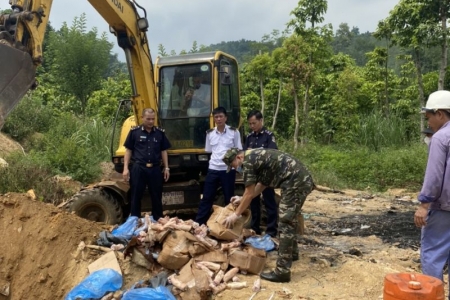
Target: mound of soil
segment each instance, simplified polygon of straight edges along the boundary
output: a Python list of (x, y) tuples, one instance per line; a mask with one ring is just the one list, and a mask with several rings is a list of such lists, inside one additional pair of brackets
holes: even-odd
[[(101, 225), (62, 211), (51, 204), (47, 204), (29, 199), (26, 194), (16, 194), (10, 193), (0, 197), (0, 231), (2, 235), (0, 242), (0, 282), (4, 285), (10, 285), (10, 291), (11, 299), (63, 299), (65, 294), (87, 275), (87, 261), (75, 260), (72, 256), (81, 240), (89, 244), (95, 241), (97, 235), (102, 229)], [(10, 299), (5, 298), (0, 295), (0, 299)]]
[[(342, 194), (327, 193), (314, 191), (308, 198), (304, 206), (305, 235), (299, 237), (300, 259), (292, 264), (292, 282), (282, 284), (262, 281), (262, 290), (254, 296), (253, 300), (266, 299), (294, 299), (326, 300), (333, 299), (382, 299), (384, 278), (388, 273), (401, 272), (420, 272), (420, 266), (418, 249), (420, 230), (414, 227), (412, 217), (415, 207), (413, 201), (416, 195), (409, 195), (402, 192), (375, 196), (356, 191), (346, 191)], [(2, 234), (0, 241), (0, 287), (10, 284), (10, 298), (0, 295), (0, 300), (39, 299), (61, 299), (74, 287), (88, 275), (87, 266), (101, 255), (97, 250), (90, 250), (89, 256), (75, 259), (74, 254), (80, 241), (94, 245), (98, 234), (108, 228), (103, 225), (85, 220), (61, 210), (51, 205), (32, 200), (24, 194), (7, 194), (0, 197), (0, 230)], [(117, 254), (124, 276), (124, 287), (129, 287), (136, 282), (154, 276), (149, 272)], [(249, 299), (253, 294), (251, 287), (258, 276), (240, 274), (241, 281), (247, 281), (247, 288), (239, 290), (225, 290), (215, 298), (224, 300)], [(270, 252), (266, 265), (268, 270), (276, 265), (276, 252)]]

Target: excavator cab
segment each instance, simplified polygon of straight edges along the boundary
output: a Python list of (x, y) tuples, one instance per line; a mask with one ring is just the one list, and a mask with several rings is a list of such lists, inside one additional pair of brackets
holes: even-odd
[(159, 125), (163, 127), (173, 147), (169, 151), (169, 165), (180, 173), (186, 175), (186, 179), (198, 179), (198, 173), (206, 174), (210, 154), (204, 151), (206, 135), (206, 131), (215, 126), (211, 112), (215, 107), (222, 106), (227, 110), (227, 124), (234, 127), (238, 128), (240, 124), (240, 108), (237, 63), (234, 57), (220, 51), (197, 53), (185, 55), (158, 58), (155, 64), (155, 77), (157, 89), (159, 120)]

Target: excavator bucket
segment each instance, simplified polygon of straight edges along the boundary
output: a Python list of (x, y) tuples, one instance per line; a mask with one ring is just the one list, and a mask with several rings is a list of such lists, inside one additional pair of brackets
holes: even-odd
[(2, 44), (0, 42), (0, 129), (3, 127), (5, 120), (8, 115), (25, 94), (33, 85), (35, 82), (35, 69), (31, 57), (28, 53), (18, 50), (8, 45)]

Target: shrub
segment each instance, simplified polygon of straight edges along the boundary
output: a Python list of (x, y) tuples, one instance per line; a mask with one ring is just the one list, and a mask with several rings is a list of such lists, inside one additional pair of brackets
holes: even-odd
[(101, 173), (100, 162), (108, 160), (110, 154), (108, 148), (110, 141), (112, 129), (110, 125), (106, 125), (101, 122), (93, 120), (86, 120), (82, 121), (70, 115), (64, 114), (55, 120), (51, 131), (47, 132), (44, 137), (45, 141), (44, 154), (49, 162), (55, 173), (69, 175), (75, 180), (87, 183), (94, 181), (99, 177)]
[(15, 153), (4, 158), (9, 164), (8, 168), (0, 169), (0, 193), (13, 192), (25, 192), (30, 189), (34, 189), (38, 195), (44, 195), (47, 202), (60, 202), (66, 196), (63, 188), (60, 183), (54, 182), (50, 179), (56, 175), (69, 175), (75, 180), (85, 183), (90, 182), (98, 178), (101, 173), (100, 162), (108, 158), (108, 148), (111, 129), (101, 123), (93, 121), (82, 121), (70, 113), (52, 111), (35, 98), (25, 97), (9, 117), (4, 127), (5, 131), (24, 144), (29, 154)]
[(80, 146), (77, 143), (73, 138), (61, 140), (57, 147), (53, 147), (53, 151), (47, 151), (46, 158), (49, 162), (52, 168), (56, 174), (63, 174), (71, 176), (74, 179), (83, 183), (88, 183), (93, 181), (98, 178), (101, 173), (101, 170), (99, 165), (99, 161), (95, 154), (88, 148)]
[(50, 128), (53, 112), (48, 106), (43, 105), (39, 98), (30, 96), (28, 95), (23, 98), (8, 117), (2, 130), (18, 141), (21, 142), (27, 138), (27, 137), (36, 132), (46, 132)]
[(54, 174), (53, 171), (43, 156), (35, 153), (30, 155), (25, 155), (20, 152), (13, 152), (5, 158), (9, 165), (8, 167), (0, 168), (0, 193), (13, 192), (25, 192), (31, 189), (34, 189), (39, 199), (45, 202), (49, 202), (54, 204), (58, 204), (68, 197), (62, 185), (52, 179)]
[[(383, 148), (378, 151), (373, 151), (367, 147), (353, 146), (344, 147), (309, 144), (298, 150), (295, 154), (308, 168), (312, 174), (316, 184), (324, 185), (335, 188), (365, 189), (369, 187), (374, 190), (379, 191), (383, 191), (389, 188), (405, 188), (413, 190), (418, 190), (422, 184), (427, 156), (427, 150), (425, 145), (417, 143), (410, 146), (399, 147), (387, 147)], [(289, 143), (285, 143), (282, 148), (291, 151)]]

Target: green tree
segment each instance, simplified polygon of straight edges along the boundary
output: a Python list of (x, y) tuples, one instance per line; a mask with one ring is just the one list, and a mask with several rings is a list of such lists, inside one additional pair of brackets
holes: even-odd
[[(116, 114), (118, 106), (120, 100), (126, 99), (130, 99), (132, 94), (129, 75), (125, 73), (119, 73), (114, 77), (110, 77), (101, 81), (101, 89), (93, 92), (87, 107), (86, 114), (89, 117), (96, 118), (106, 122), (112, 121)], [(127, 115), (118, 116), (122, 119), (129, 116), (129, 110)]]
[(310, 102), (310, 92), (314, 79), (314, 75), (316, 71), (323, 67), (325, 62), (331, 54), (331, 49), (330, 47), (332, 35), (332, 28), (330, 24), (317, 28), (317, 24), (324, 21), (324, 15), (327, 10), (327, 0), (300, 0), (297, 7), (290, 13), (296, 17), (288, 22), (288, 28), (293, 28), (295, 34), (301, 36), (303, 41), (309, 45), (304, 50), (308, 56), (308, 75), (303, 82), (304, 86), (303, 115), (303, 134), (301, 140), (301, 145), (304, 145), (307, 134), (308, 119)]
[[(440, 21), (435, 15), (439, 9), (439, 2), (449, 2), (447, 1), (435, 1), (413, 0), (401, 0), (394, 8), (386, 19), (380, 22), (377, 29), (376, 34), (380, 36), (388, 34), (392, 36), (391, 42), (411, 52), (416, 71), (416, 77), (418, 88), (418, 97), (420, 106), (424, 106), (425, 100), (425, 96), (422, 75), (422, 58), (426, 48), (433, 44), (436, 44), (436, 38), (432, 36), (438, 29), (436, 24)], [(445, 74), (442, 76), (442, 69), (444, 65), (446, 69), (446, 60), (445, 63), (441, 63), (439, 81), (439, 88), (443, 90), (443, 82)], [(424, 128), (424, 121), (422, 116), (420, 124), (420, 128)], [(446, 38), (441, 47), (446, 48)], [(446, 31), (444, 29), (443, 35)]]
[[(390, 108), (391, 99), (386, 99), (386, 95), (391, 95), (394, 93), (397, 86), (397, 78), (392, 69), (386, 70), (386, 61), (388, 58), (388, 53), (386, 48), (381, 48), (377, 47), (371, 52), (367, 53), (368, 59), (369, 59), (364, 69), (364, 76), (366, 80), (363, 86), (364, 93), (370, 102), (367, 103), (368, 113), (375, 109), (383, 112), (386, 117)], [(390, 82), (387, 86), (386, 82)]]
[(272, 72), (272, 61), (271, 56), (267, 53), (263, 53), (265, 54), (260, 54), (254, 57), (252, 61), (246, 65), (247, 70), (250, 76), (254, 77), (257, 81), (259, 85), (260, 92), (261, 106), (261, 111), (264, 115), (265, 106), (264, 87), (265, 82), (269, 76)]
[(159, 44), (158, 47), (158, 55), (164, 57), (164, 56), (168, 56), (168, 55), (165, 48), (162, 44)]
[[(274, 111), (273, 116), (272, 124), (271, 128), (275, 130), (277, 123), (278, 116), (281, 108), (281, 104), (283, 93), (283, 92), (285, 85), (285, 78), (282, 72), (279, 71), (281, 70), (275, 66), (278, 66), (281, 62), (281, 56), (283, 52), (282, 47), (275, 49), (272, 54), (273, 66), (273, 73), (277, 80), (272, 79), (272, 81), (277, 83), (278, 87), (277, 96), (277, 100)], [(286, 105), (283, 106), (286, 107)]]
[[(327, 10), (327, 0), (299, 0), (298, 5), (291, 13), (295, 18), (288, 23), (288, 26), (293, 27), (297, 34), (305, 34), (309, 35), (313, 34), (316, 30), (316, 25), (324, 21), (324, 15)], [(308, 29), (308, 22), (312, 26)]]
[[(295, 126), (293, 138), (294, 144), (294, 150), (296, 150), (298, 146), (298, 140), (300, 125), (300, 118), (299, 114), (300, 106), (298, 98), (298, 94), (302, 91), (302, 87), (308, 87), (309, 85), (312, 69), (311, 71), (312, 66), (308, 62), (308, 53), (310, 53), (310, 45), (305, 42), (301, 36), (294, 35), (284, 41), (282, 49), (279, 54), (280, 63), (278, 66), (278, 70), (283, 76), (289, 80), (289, 87), (293, 96), (295, 109), (294, 114)], [(302, 117), (303, 125), (303, 131), (306, 131), (306, 111), (304, 107), (303, 111), (304, 113)], [(303, 132), (303, 137), (305, 136), (305, 132)], [(307, 88), (303, 88), (305, 91)]]
[(199, 48), (198, 52), (204, 52), (211, 51), (208, 46), (207, 46), (203, 44), (201, 44)]
[(341, 23), (336, 31), (335, 35), (332, 42), (333, 48), (336, 54), (337, 53), (341, 52), (343, 53), (347, 53), (349, 48), (352, 44), (352, 42), (354, 35), (349, 26), (347, 23)]
[(448, 29), (447, 27), (448, 17), (450, 13), (450, 0), (436, 0), (434, 1), (426, 1), (429, 5), (426, 11), (428, 16), (436, 18), (436, 19), (440, 25), (439, 29), (438, 42), (441, 47), (441, 60), (440, 65), (438, 86), (438, 90), (443, 90), (448, 62)]
[(359, 121), (361, 105), (363, 96), (361, 90), (364, 80), (362, 68), (357, 66), (354, 60), (350, 56), (340, 53), (331, 57), (328, 69), (317, 76), (314, 93), (315, 95), (315, 109), (311, 111), (309, 116), (312, 129), (312, 136), (316, 141), (324, 143), (346, 143), (350, 141), (356, 126)]
[(197, 41), (194, 41), (190, 50), (189, 53), (195, 53), (199, 52), (198, 47)]
[(366, 104), (367, 113), (376, 110), (382, 110), (384, 101), (383, 102), (384, 86), (384, 65), (387, 58), (387, 52), (385, 48), (376, 47), (373, 51), (367, 53), (368, 61), (364, 67), (364, 76), (366, 80), (363, 88), (364, 90), (364, 94), (367, 98), (368, 102)]
[[(407, 126), (407, 130), (403, 133), (404, 137), (410, 140), (415, 139), (422, 135), (421, 131), (423, 127), (419, 127), (420, 121), (423, 115), (417, 113), (420, 106), (419, 100), (417, 96), (418, 94), (418, 88), (416, 76), (416, 68), (412, 56), (407, 54), (398, 56), (396, 60), (404, 62), (401, 66), (398, 78), (398, 87), (394, 95), (391, 105), (391, 109), (394, 114), (405, 121), (405, 125)], [(435, 90), (437, 79), (433, 86)]]
[(389, 55), (388, 55), (390, 47), (390, 42), (392, 38), (392, 33), (387, 22), (383, 21), (380, 21), (378, 25), (377, 31), (374, 35), (379, 39), (384, 40), (386, 43), (386, 53), (384, 61), (384, 101), (385, 103), (383, 107), (384, 107), (384, 112), (386, 116), (389, 114), (389, 86), (388, 76), (389, 72), (388, 66), (389, 60)]
[[(281, 47), (283, 42), (287, 37), (290, 33), (288, 28), (287, 27), (284, 31), (280, 32), (280, 30), (275, 29), (269, 34), (267, 34), (263, 35), (261, 42), (263, 44), (271, 45), (274, 47)], [(268, 48), (269, 52), (271, 47)]]
[(78, 112), (84, 115), (88, 102), (89, 98), (93, 92), (101, 87), (101, 81), (103, 77), (107, 72), (112, 44), (108, 42), (104, 32), (99, 38), (96, 27), (87, 32), (86, 25), (86, 17), (84, 13), (79, 17), (75, 17), (70, 28), (65, 22), (58, 32), (51, 32), (48, 48), (52, 60), (50, 70), (54, 75), (55, 82), (60, 85), (62, 91), (73, 95), (79, 101)]
[(125, 62), (123, 62), (119, 61), (117, 53), (110, 53), (108, 67), (105, 74), (102, 76), (105, 78), (111, 77), (115, 76), (120, 73), (128, 73), (128, 68)]

